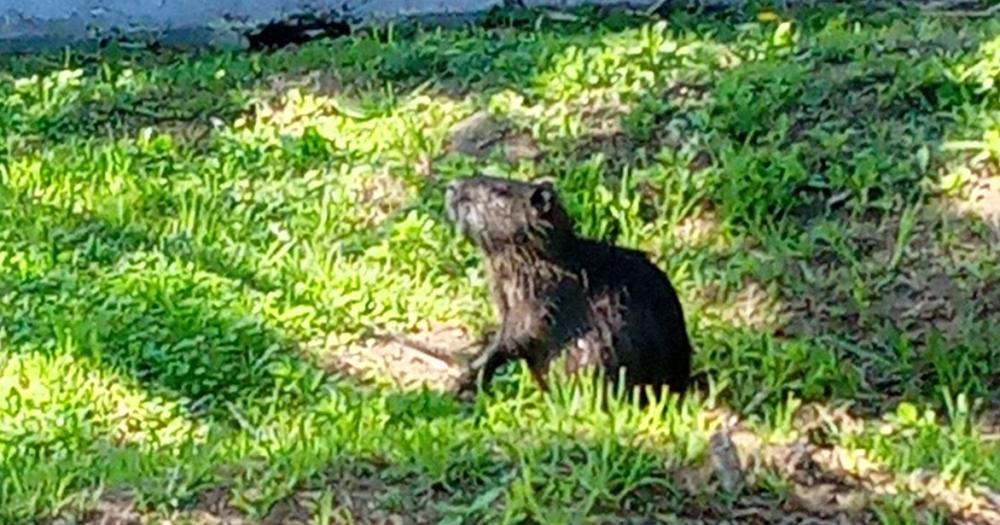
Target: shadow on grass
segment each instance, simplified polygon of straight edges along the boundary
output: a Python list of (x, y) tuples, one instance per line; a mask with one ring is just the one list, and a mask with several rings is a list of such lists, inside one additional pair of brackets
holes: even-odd
[[(21, 273), (9, 266), (0, 278), (11, 295), (4, 313), (7, 343), (20, 351), (47, 353), (71, 347), (78, 356), (116, 372), (145, 387), (151, 395), (183, 400), (191, 414), (206, 413), (227, 418), (227, 405), (268, 402), (282, 405), (303, 400), (267, 398), (281, 389), (280, 382), (311, 382), (315, 380), (308, 366), (294, 358), (293, 343), (278, 331), (268, 328), (255, 310), (266, 304), (265, 295), (211, 273), (182, 258), (171, 259), (156, 251), (161, 242), (140, 232), (119, 229), (102, 220), (33, 202), (29, 197), (4, 194), (4, 240), (21, 249), (26, 261), (34, 262)], [(289, 392), (302, 392), (302, 385), (289, 385)]]
[[(233, 513), (267, 509), (300, 482), (350, 458), (345, 465), (374, 463), (384, 453), (386, 440), (365, 434), (369, 424), (392, 434), (434, 419), (456, 417), (462, 411), (457, 400), (429, 393), (386, 392), (334, 377), (299, 353), (297, 341), (262, 318), (259, 309), (271, 307), (267, 295), (236, 279), (206, 270), (189, 258), (163, 256), (163, 241), (5, 190), (0, 195), (0, 238), (5, 246), (18, 248), (17, 260), (0, 271), (0, 289), (4, 290), (0, 316), (0, 343), (5, 348), (0, 366), (30, 382), (40, 381), (44, 392), (24, 391), (6, 402), (24, 406), (7, 437), (17, 443), (18, 453), (0, 462), (3, 522), (33, 522), (52, 513), (84, 511), (85, 522), (130, 522), (128, 507), (192, 505), (224, 485), (251, 490), (264, 474), (288, 479), (257, 497), (233, 501)], [(302, 449), (300, 443), (316, 441), (304, 423), (323, 427), (329, 442)], [(95, 510), (88, 488), (108, 488)], [(107, 412), (109, 402), (131, 412), (126, 418)], [(65, 374), (72, 391), (62, 390), (53, 374)]]
[[(193, 144), (203, 143), (212, 131), (213, 121), (230, 122), (253, 111), (256, 103), (271, 104), (291, 90), (301, 90), (358, 104), (370, 115), (392, 111), (397, 100), (432, 83), (434, 93), (455, 97), (475, 96), (509, 87), (517, 88), (546, 68), (548, 61), (573, 45), (587, 45), (589, 36), (584, 33), (592, 16), (571, 24), (571, 32), (561, 23), (538, 26), (540, 38), (507, 38), (538, 20), (534, 10), (525, 15), (494, 15), (470, 35), (449, 32), (418, 32), (416, 27), (406, 25), (392, 29), (375, 28), (356, 34), (361, 38), (329, 40), (267, 52), (221, 52), (193, 54), (164, 48), (157, 52), (130, 50), (114, 44), (95, 53), (2, 57), (0, 95), (7, 95), (0, 121), (0, 127), (14, 144), (13, 151), (58, 144), (64, 134), (116, 137), (131, 136), (148, 126), (171, 132)], [(636, 27), (646, 20), (611, 10), (601, 25), (611, 31)], [(419, 35), (420, 45), (410, 45), (414, 35)]]
[[(713, 35), (714, 42), (730, 46), (745, 60), (707, 83), (696, 78), (670, 82), (634, 97), (631, 110), (610, 113), (613, 122), (597, 133), (574, 137), (556, 145), (560, 161), (541, 165), (537, 171), (558, 178), (590, 233), (629, 229), (635, 232), (658, 217), (711, 218), (716, 232), (731, 236), (721, 247), (711, 239), (692, 246), (668, 231), (659, 243), (632, 235), (669, 266), (681, 267), (693, 261), (719, 272), (701, 270), (696, 280), (711, 285), (690, 291), (688, 312), (699, 326), (700, 372), (729, 379), (733, 405), (767, 406), (792, 394), (810, 399), (857, 402), (857, 409), (870, 416), (892, 409), (901, 400), (942, 407), (942, 388), (994, 404), (1000, 402), (998, 332), (990, 321), (1000, 310), (993, 253), (1000, 237), (982, 218), (956, 212), (940, 182), (969, 158), (938, 154), (944, 142), (983, 134), (977, 112), (987, 116), (994, 98), (969, 81), (959, 82), (946, 55), (986, 44), (962, 28), (962, 22), (945, 22), (927, 34), (911, 34), (906, 23), (867, 15), (806, 12), (794, 19), (813, 44), (758, 61), (742, 46), (740, 30), (726, 28)], [(706, 318), (696, 308), (739, 302), (742, 291), (759, 287), (771, 302), (737, 305), (761, 310), (750, 327), (728, 326)], [(641, 221), (621, 219), (622, 208), (586, 209), (595, 185), (636, 197)], [(994, 160), (968, 163), (973, 181), (995, 174)], [(844, 31), (856, 21), (875, 26), (879, 31)]]

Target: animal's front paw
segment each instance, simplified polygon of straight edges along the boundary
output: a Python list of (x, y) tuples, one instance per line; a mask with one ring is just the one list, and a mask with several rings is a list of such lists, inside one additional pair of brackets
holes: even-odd
[(471, 369), (462, 374), (457, 381), (455, 391), (459, 398), (463, 400), (470, 401), (474, 399), (477, 394), (481, 391), (485, 393), (489, 393), (489, 387), (482, 383), (479, 370)]
[(471, 371), (467, 371), (460, 376), (457, 381), (455, 391), (461, 398), (473, 397), (478, 389), (477, 374)]

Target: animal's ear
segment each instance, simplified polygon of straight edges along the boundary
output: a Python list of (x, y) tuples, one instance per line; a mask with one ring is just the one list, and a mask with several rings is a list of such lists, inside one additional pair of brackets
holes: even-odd
[(537, 186), (548, 188), (549, 190), (554, 192), (555, 186), (555, 178), (548, 176), (538, 178), (533, 181)]
[(551, 182), (545, 181), (538, 184), (531, 197), (531, 203), (533, 207), (541, 213), (548, 213), (551, 209), (556, 196), (554, 187)]

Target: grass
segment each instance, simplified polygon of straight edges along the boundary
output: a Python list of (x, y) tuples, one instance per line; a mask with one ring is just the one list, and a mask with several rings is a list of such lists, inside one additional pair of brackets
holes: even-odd
[[(481, 25), (437, 30), (400, 25), (267, 54), (122, 50), (5, 58), (0, 73), (0, 426), (0, 521), (70, 523), (119, 516), (198, 523), (221, 515), (321, 523), (368, 522), (402, 517), (417, 522), (619, 522), (634, 518), (774, 520), (797, 515), (875, 523), (971, 523), (997, 516), (1000, 485), (1000, 259), (999, 155), (1000, 23), (899, 9), (812, 8), (778, 13), (749, 8), (711, 15), (674, 12), (659, 20), (616, 11), (581, 11), (573, 21), (537, 15), (498, 16)], [(475, 332), (494, 323), (479, 256), (444, 220), (441, 189), (447, 180), (475, 172), (555, 179), (582, 232), (650, 251), (680, 291), (697, 353), (698, 389), (681, 405), (600, 411), (586, 388), (539, 395), (523, 369), (501, 376), (496, 395), (463, 405), (433, 378), (425, 389), (401, 385), (384, 367), (349, 375), (329, 365), (379, 332), (423, 332), (449, 325)], [(731, 435), (745, 466), (744, 484), (729, 488), (713, 465), (719, 435)], [(507, 132), (493, 143), (456, 144), (455, 130), (481, 111)]]

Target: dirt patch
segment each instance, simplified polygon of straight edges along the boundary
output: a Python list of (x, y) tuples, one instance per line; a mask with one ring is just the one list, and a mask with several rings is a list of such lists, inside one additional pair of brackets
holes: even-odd
[(170, 512), (140, 512), (130, 497), (110, 494), (102, 497), (80, 521), (64, 519), (50, 520), (46, 525), (68, 525), (73, 522), (87, 525), (143, 525), (147, 524), (194, 525), (311, 525), (318, 522), (335, 524), (348, 523), (371, 525), (398, 525), (435, 522), (439, 517), (435, 506), (443, 494), (423, 484), (410, 480), (387, 482), (375, 475), (359, 475), (355, 473), (332, 476), (330, 484), (313, 486), (298, 491), (276, 503), (259, 519), (250, 517), (233, 505), (229, 488), (220, 487), (204, 491), (191, 508)]
[(508, 123), (501, 121), (486, 111), (479, 111), (456, 124), (446, 147), (446, 152), (466, 154), (482, 161), (498, 150), (508, 163), (516, 163), (522, 160), (533, 160), (541, 156), (541, 151), (529, 134), (515, 129)]
[(171, 522), (187, 525), (247, 525), (260, 523), (249, 519), (231, 505), (229, 499), (230, 493), (228, 489), (221, 487), (205, 491), (201, 494), (194, 509), (179, 512), (172, 517)]
[(657, 115), (649, 126), (650, 131), (638, 133), (623, 126), (622, 116), (616, 114), (596, 113), (591, 118), (605, 120), (585, 121), (585, 128), (590, 131), (580, 139), (571, 141), (567, 149), (578, 163), (600, 156), (606, 177), (615, 184), (627, 169), (641, 169), (649, 166), (660, 152), (668, 150), (687, 158), (687, 169), (692, 173), (697, 173), (715, 166), (716, 161), (703, 142), (703, 136), (692, 124), (684, 114)]
[(590, 134), (576, 146), (576, 155), (580, 160), (589, 159), (600, 156), (603, 165), (608, 178), (612, 180), (620, 178), (624, 169), (636, 163), (636, 156), (641, 144), (626, 133), (617, 130)]
[(259, 521), (233, 521), (233, 516), (225, 512), (209, 514), (227, 516), (226, 521), (204, 521), (197, 525), (233, 524), (278, 525), (309, 525), (324, 521), (318, 518), (325, 516), (330, 524), (351, 523), (362, 525), (404, 525), (435, 522), (438, 514), (434, 507), (439, 494), (429, 489), (413, 490), (418, 483), (389, 483), (374, 475), (337, 475), (328, 485), (302, 490), (272, 506), (266, 517)]
[[(780, 337), (813, 339), (835, 337), (860, 348), (859, 352), (845, 352), (839, 356), (859, 370), (866, 410), (875, 410), (903, 396), (931, 391), (940, 379), (936, 364), (941, 348), (990, 348), (989, 338), (994, 331), (988, 320), (1000, 316), (1000, 284), (989, 255), (996, 252), (987, 237), (971, 220), (953, 215), (941, 201), (930, 201), (911, 215), (903, 212), (837, 219), (817, 227), (844, 233), (831, 241), (816, 241), (810, 254), (788, 260), (778, 279), (782, 324), (775, 333)], [(910, 363), (887, 367), (881, 359), (905, 354), (911, 355)], [(995, 368), (988, 364), (987, 378)]]
[(355, 198), (357, 203), (365, 203), (355, 217), (362, 222), (363, 226), (370, 229), (376, 228), (402, 209), (407, 202), (414, 198), (414, 193), (404, 180), (391, 174), (387, 168), (382, 168), (380, 172), (365, 176), (354, 178), (348, 177), (348, 190)]
[(1000, 401), (993, 401), (990, 405), (984, 412), (977, 425), (980, 439), (985, 442), (1000, 442)]
[(956, 309), (962, 293), (955, 281), (942, 269), (919, 268), (912, 271), (906, 271), (879, 297), (871, 303), (870, 314), (887, 321), (906, 332), (909, 337), (918, 342), (925, 342), (929, 331), (936, 330), (950, 338), (958, 335), (958, 320), (956, 316)]
[[(885, 340), (886, 330), (898, 330), (919, 347), (925, 345), (933, 331), (948, 340), (959, 336), (963, 324), (982, 318), (984, 308), (992, 304), (989, 298), (994, 283), (976, 276), (967, 269), (966, 263), (980, 259), (992, 249), (987, 241), (974, 233), (967, 221), (955, 219), (935, 204), (930, 204), (914, 217), (912, 226), (906, 226), (900, 214), (839, 221), (838, 227), (846, 233), (842, 248), (818, 244), (807, 259), (789, 261), (782, 276), (782, 297), (788, 322), (781, 333), (794, 336), (813, 336), (831, 333), (848, 334), (853, 342), (867, 343)], [(849, 285), (863, 278), (866, 294), (858, 294)]]
[[(864, 431), (865, 421), (852, 417), (847, 409), (809, 403), (796, 411), (793, 423), (796, 433), (790, 440), (767, 441), (737, 419), (735, 414), (724, 412), (719, 416), (728, 420), (710, 439), (708, 461), (701, 465), (663, 472), (687, 496), (678, 516), (675, 504), (637, 515), (625, 509), (601, 523), (674, 523), (705, 524), (727, 521), (744, 524), (801, 523), (831, 525), (880, 523), (872, 507), (880, 500), (900, 495), (912, 495), (919, 514), (946, 513), (949, 524), (980, 525), (1000, 523), (1000, 494), (982, 487), (954, 488), (935, 473), (898, 474), (862, 452), (835, 445), (831, 431), (853, 433)], [(440, 506), (453, 495), (420, 478), (386, 478), (381, 464), (372, 464), (343, 471), (329, 472), (322, 481), (311, 482), (275, 504), (259, 519), (250, 518), (234, 506), (229, 488), (221, 487), (203, 492), (192, 507), (168, 515), (140, 512), (129, 497), (110, 493), (99, 500), (81, 522), (90, 525), (128, 525), (150, 523), (205, 525), (305, 525), (326, 519), (330, 523), (386, 524), (435, 523), (440, 517)], [(660, 485), (650, 485), (629, 496), (629, 500), (676, 502)], [(781, 479), (784, 489), (780, 494), (762, 488), (773, 475)], [(81, 521), (64, 519), (47, 521), (47, 525), (66, 525)]]
[(427, 331), (413, 334), (376, 335), (344, 348), (316, 346), (310, 350), (320, 356), (326, 368), (350, 375), (368, 382), (391, 382), (396, 388), (411, 389), (426, 386), (434, 390), (450, 391), (454, 388), (468, 356), (476, 351), (481, 341), (472, 336), (466, 328), (458, 326), (439, 326)]
[[(439, 517), (435, 507), (445, 494), (426, 487), (414, 490), (421, 483), (388, 483), (376, 477), (366, 477), (349, 476), (340, 478), (332, 487), (327, 489), (334, 495), (334, 503), (340, 516), (351, 518), (340, 522), (352, 522), (360, 524), (373, 524), (398, 525), (435, 522)], [(319, 502), (323, 496), (321, 492), (306, 493), (313, 502)]]
[(774, 287), (768, 287), (759, 281), (746, 277), (742, 286), (737, 290), (724, 294), (714, 287), (703, 288), (697, 296), (705, 302), (699, 309), (704, 317), (719, 319), (730, 326), (747, 327), (770, 332), (778, 329), (783, 324), (782, 309)]
[(290, 90), (295, 89), (317, 96), (326, 97), (334, 97), (340, 95), (344, 89), (344, 84), (341, 78), (332, 71), (321, 71), (295, 72), (273, 74), (264, 79), (261, 84), (264, 94), (272, 104), (277, 104), (282, 96)]
[(722, 224), (718, 215), (710, 205), (701, 205), (690, 215), (681, 221), (672, 233), (681, 244), (692, 247), (708, 245), (722, 234)]
[[(106, 495), (98, 501), (93, 509), (84, 516), (82, 522), (86, 525), (139, 525), (143, 523), (142, 516), (136, 509), (132, 499), (122, 494), (112, 493)], [(71, 523), (67, 521), (57, 519), (51, 522), (51, 525), (59, 525)]]
[(959, 194), (951, 198), (947, 202), (957, 215), (968, 217), (973, 217), (982, 221), (993, 233), (995, 242), (1000, 244), (1000, 167), (991, 161), (985, 161), (966, 167), (968, 180)]
[[(710, 442), (716, 478), (729, 478), (731, 484), (753, 485), (764, 471), (776, 473), (788, 484), (788, 499), (779, 505), (769, 504), (745, 505), (755, 497), (751, 494), (738, 500), (736, 514), (755, 508), (766, 515), (775, 516), (776, 510), (800, 513), (811, 523), (879, 523), (870, 506), (879, 499), (904, 492), (915, 495), (920, 512), (943, 511), (949, 515), (950, 523), (966, 525), (983, 525), (1000, 522), (1000, 494), (982, 487), (959, 489), (951, 487), (936, 473), (924, 472), (902, 475), (870, 458), (861, 450), (851, 450), (830, 443), (828, 428), (835, 427), (840, 432), (860, 432), (865, 423), (852, 417), (846, 408), (833, 408), (811, 403), (799, 409), (794, 417), (798, 437), (786, 442), (766, 442), (750, 430), (737, 424), (722, 430)], [(779, 521), (784, 522), (784, 514)]]

